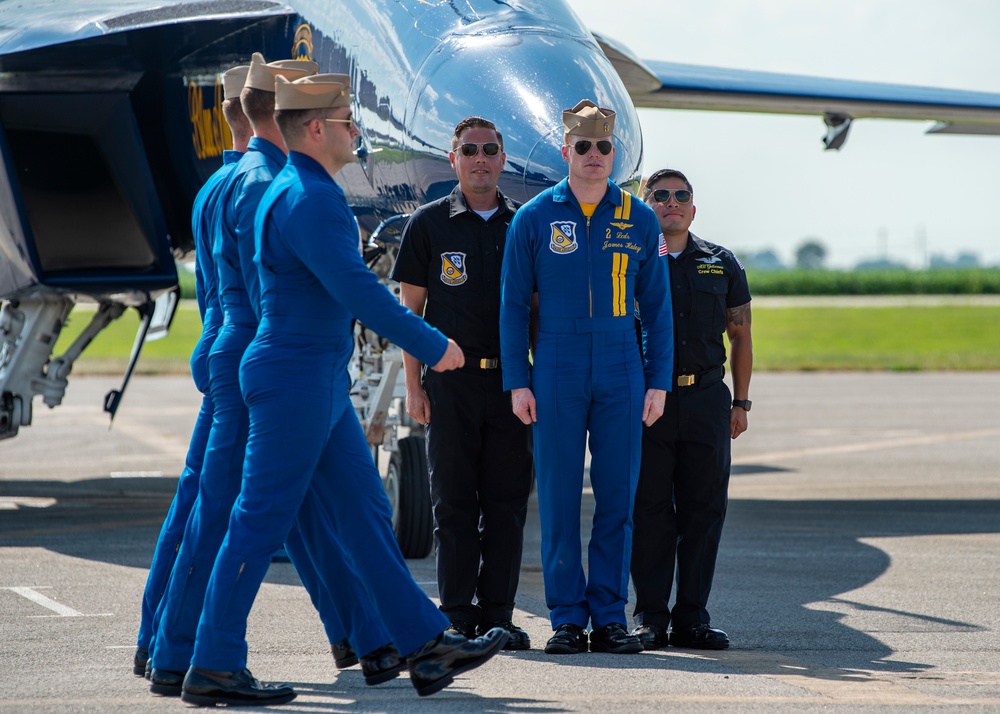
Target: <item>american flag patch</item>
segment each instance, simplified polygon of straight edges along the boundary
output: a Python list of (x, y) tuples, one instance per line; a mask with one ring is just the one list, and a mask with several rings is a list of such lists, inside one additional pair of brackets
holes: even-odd
[(658, 253), (661, 257), (668, 254), (667, 243), (666, 245), (665, 239), (662, 233), (659, 236), (659, 246)]

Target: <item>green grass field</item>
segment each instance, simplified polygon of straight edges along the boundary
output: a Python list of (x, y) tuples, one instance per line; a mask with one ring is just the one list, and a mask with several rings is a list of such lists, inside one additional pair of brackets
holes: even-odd
[[(755, 367), (756, 371), (857, 370), (877, 371), (1000, 370), (1000, 305), (976, 306), (850, 307), (800, 307), (782, 308), (754, 307), (753, 316)], [(184, 300), (179, 309), (168, 337), (146, 345), (136, 371), (145, 375), (188, 372), (188, 359), (200, 333), (200, 321), (195, 303)], [(121, 373), (125, 367), (138, 324), (136, 312), (130, 311), (96, 338), (74, 367), (74, 374)], [(75, 313), (56, 346), (58, 355), (89, 320), (86, 312)]]

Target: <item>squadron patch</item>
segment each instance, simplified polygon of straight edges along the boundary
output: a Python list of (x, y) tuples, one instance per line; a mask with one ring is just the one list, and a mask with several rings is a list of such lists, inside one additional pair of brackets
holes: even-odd
[(441, 279), (444, 284), (455, 286), (460, 285), (467, 281), (468, 277), (466, 270), (466, 254), (461, 252), (455, 252), (451, 253), (441, 253), (442, 264)]
[(574, 252), (578, 247), (575, 231), (576, 223), (571, 221), (557, 221), (550, 224), (552, 228), (552, 233), (550, 241), (550, 248), (553, 252), (561, 254), (566, 254)]

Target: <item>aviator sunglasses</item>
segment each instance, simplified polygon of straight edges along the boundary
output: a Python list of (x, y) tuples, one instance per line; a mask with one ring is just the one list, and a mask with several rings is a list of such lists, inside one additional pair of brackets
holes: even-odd
[[(582, 155), (586, 155), (590, 150), (594, 142), (587, 140), (581, 140), (574, 143), (574, 148), (577, 154)], [(596, 147), (601, 154), (607, 156), (612, 150), (613, 146), (611, 141), (605, 140), (600, 140), (596, 142)]]
[(462, 143), (459, 148), (463, 156), (471, 158), (477, 156), (481, 147), (485, 156), (494, 157), (500, 152), (500, 145), (494, 141), (481, 144), (471, 143)]
[(655, 202), (660, 203), (666, 203), (671, 201), (671, 194), (678, 204), (686, 204), (692, 201), (693, 196), (692, 192), (686, 189), (668, 190), (670, 189), (657, 189), (652, 192), (652, 196)]

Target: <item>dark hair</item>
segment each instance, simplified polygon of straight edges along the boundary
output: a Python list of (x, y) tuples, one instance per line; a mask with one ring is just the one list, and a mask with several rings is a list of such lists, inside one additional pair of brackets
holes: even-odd
[(275, 107), (275, 92), (249, 87), (245, 87), (241, 94), (241, 104), (244, 112), (252, 124), (263, 123), (273, 118)]
[(317, 118), (321, 119), (325, 117), (327, 109), (293, 109), (277, 110), (274, 114), (275, 121), (281, 133), (287, 144), (297, 143), (305, 133), (305, 125)]
[(464, 119), (457, 124), (455, 128), (452, 140), (452, 150), (459, 147), (461, 134), (470, 128), (483, 128), (495, 131), (501, 151), (503, 151), (503, 137), (500, 131), (496, 127), (494, 123), (482, 117), (476, 116), (471, 116)]
[(237, 135), (249, 136), (252, 132), (248, 119), (242, 108), (241, 102), (238, 96), (233, 98), (225, 99), (222, 104), (223, 115), (233, 134)]
[(666, 168), (654, 171), (647, 179), (643, 187), (642, 194), (643, 200), (646, 200), (653, 191), (652, 186), (656, 183), (664, 179), (671, 178), (677, 178), (684, 182), (688, 190), (694, 193), (692, 185), (685, 175), (679, 170)]

